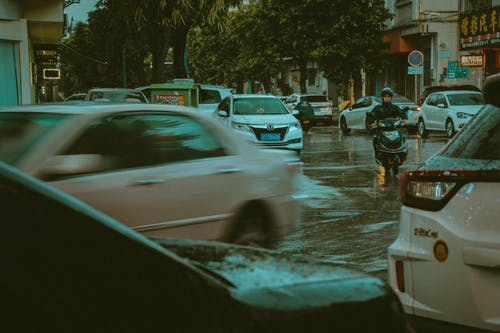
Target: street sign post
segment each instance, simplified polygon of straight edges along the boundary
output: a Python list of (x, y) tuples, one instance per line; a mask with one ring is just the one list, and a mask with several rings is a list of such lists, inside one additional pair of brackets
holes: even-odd
[(417, 50), (414, 50), (409, 53), (408, 58), (408, 62), (410, 66), (408, 68), (408, 74), (410, 75), (414, 75), (415, 102), (417, 102), (417, 75), (423, 75), (423, 64), (424, 58), (423, 53)]

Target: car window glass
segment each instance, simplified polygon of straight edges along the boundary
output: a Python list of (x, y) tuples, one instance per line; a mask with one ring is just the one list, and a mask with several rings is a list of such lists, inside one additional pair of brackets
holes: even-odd
[(322, 95), (307, 95), (309, 96), (304, 96), (308, 102), (313, 103), (317, 103), (319, 102), (324, 103), (328, 103), (326, 96)]
[(214, 90), (200, 89), (200, 103), (218, 103), (222, 100), (221, 99), (219, 92), (216, 90)]
[(0, 113), (0, 160), (10, 164), (14, 164), (19, 159), (45, 135), (51, 133), (52, 129), (59, 125), (63, 121), (72, 116), (60, 114), (17, 112)]
[(427, 100), (426, 104), (433, 106), (436, 106), (437, 104), (437, 94), (436, 94), (429, 96)]
[(372, 98), (369, 97), (367, 98), (363, 101), (362, 106), (365, 107), (370, 106), (372, 103)]
[(446, 107), (448, 106), (444, 95), (442, 94), (438, 94), (436, 100), (436, 105), (442, 104)]
[(289, 101), (290, 103), (294, 103), (297, 102), (297, 95), (296, 97), (295, 95), (291, 97)]
[(94, 121), (91, 125), (74, 143), (63, 155), (80, 154), (97, 154), (103, 156), (106, 163), (105, 170), (121, 169), (198, 159), (224, 155), (225, 151), (216, 137), (200, 124), (190, 117), (173, 115), (147, 114), (119, 115), (110, 116)]
[(454, 105), (458, 106), (463, 105), (480, 105), (484, 104), (483, 98), (481, 94), (463, 93), (465, 94), (448, 94), (447, 96), (450, 103), (450, 105)]
[(471, 159), (500, 160), (500, 108), (489, 105), (484, 107), (471, 119), (469, 124), (465, 126), (457, 139), (453, 140), (448, 147), (443, 153), (443, 156), (448, 157)]
[(354, 109), (358, 108), (363, 106), (364, 101), (366, 98), (367, 97), (363, 97), (359, 99), (358, 99), (352, 107)]
[(284, 114), (288, 114), (289, 112), (287, 108), (276, 98), (239, 98), (234, 100), (234, 115), (261, 115)]

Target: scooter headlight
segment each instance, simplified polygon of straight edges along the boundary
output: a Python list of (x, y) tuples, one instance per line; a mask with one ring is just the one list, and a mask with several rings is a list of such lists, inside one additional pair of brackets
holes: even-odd
[(383, 134), (385, 137), (392, 141), (399, 139), (400, 135), (400, 132), (398, 131), (384, 131)]

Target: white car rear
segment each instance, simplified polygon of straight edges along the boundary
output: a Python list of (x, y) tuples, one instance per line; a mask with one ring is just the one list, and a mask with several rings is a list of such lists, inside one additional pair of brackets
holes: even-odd
[(305, 98), (311, 105), (313, 109), (315, 118), (315, 122), (317, 121), (325, 123), (327, 125), (331, 125), (333, 117), (333, 111), (330, 103), (325, 95), (319, 94), (291, 94), (288, 99), (287, 106), (290, 111), (294, 109), (296, 105), (300, 103), (301, 98)]
[(500, 108), (487, 105), (471, 121), (446, 147), (416, 170), (405, 174), (401, 182), (402, 206), (399, 234), (396, 240), (389, 248), (389, 281), (400, 297), (406, 313), (411, 316), (418, 331), (419, 326), (431, 327), (438, 332), (475, 332), (479, 329), (500, 332), (500, 138)]

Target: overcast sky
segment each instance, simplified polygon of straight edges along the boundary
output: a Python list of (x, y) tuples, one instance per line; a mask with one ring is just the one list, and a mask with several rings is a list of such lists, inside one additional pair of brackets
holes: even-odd
[(71, 20), (72, 16), (74, 20), (73, 24), (76, 24), (77, 21), (81, 21), (83, 22), (87, 21), (87, 15), (89, 11), (93, 10), (97, 0), (80, 0), (80, 3), (76, 3), (72, 4), (64, 9), (64, 13), (68, 14), (68, 23), (71, 23)]

